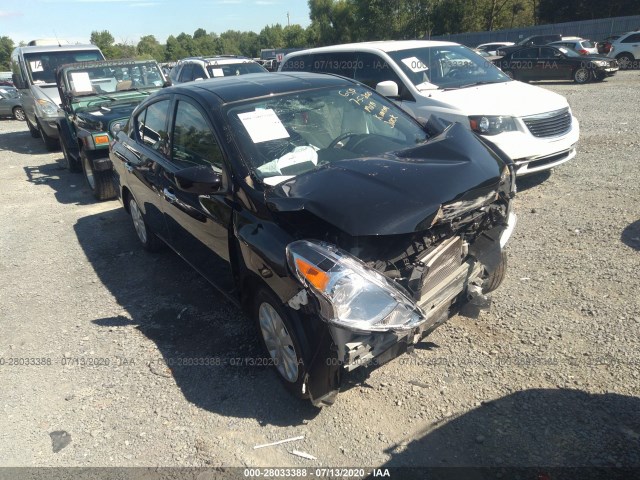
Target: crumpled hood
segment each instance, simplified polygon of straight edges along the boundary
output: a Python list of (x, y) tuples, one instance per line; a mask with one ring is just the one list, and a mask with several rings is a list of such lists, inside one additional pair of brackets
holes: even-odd
[(538, 114), (562, 109), (569, 106), (567, 100), (562, 96), (543, 88), (516, 81), (509, 81), (500, 83), (463, 88), (452, 90), (430, 90), (422, 92), (424, 96), (430, 96), (434, 99), (443, 101), (455, 107), (469, 115), (502, 115), (520, 117)]
[(454, 124), (440, 135), (415, 148), (375, 158), (360, 158), (335, 161), (318, 169), (298, 176), (265, 191), (266, 203), (273, 212), (292, 212), (306, 210), (352, 236), (404, 234), (428, 229), (442, 205), (464, 200), (469, 201), (481, 197), (488, 197), (497, 190), (504, 163), (478, 140), (472, 132), (458, 124)]

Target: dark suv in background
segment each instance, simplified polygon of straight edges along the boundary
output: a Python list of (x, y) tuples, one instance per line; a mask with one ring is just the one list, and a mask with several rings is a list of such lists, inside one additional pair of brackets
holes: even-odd
[(562, 40), (562, 35), (558, 34), (549, 34), (547, 35), (536, 35), (527, 37), (517, 42), (511, 46), (500, 47), (497, 51), (497, 55), (502, 56), (506, 55), (511, 52), (516, 51), (524, 47), (531, 46), (537, 46), (544, 45)]
[(240, 56), (228, 56), (209, 57), (190, 57), (179, 61), (169, 74), (172, 84), (184, 83), (190, 81), (221, 77), (234, 76), (252, 73), (263, 73), (268, 71), (264, 67), (253, 60), (249, 58)]

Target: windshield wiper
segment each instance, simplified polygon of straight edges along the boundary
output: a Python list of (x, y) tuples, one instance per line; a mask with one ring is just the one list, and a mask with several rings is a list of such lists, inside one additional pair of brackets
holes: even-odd
[(478, 82), (473, 82), (471, 83), (462, 85), (456, 88), (464, 88), (482, 85), (493, 84), (498, 83), (502, 83), (504, 82), (494, 81), (476, 81)]

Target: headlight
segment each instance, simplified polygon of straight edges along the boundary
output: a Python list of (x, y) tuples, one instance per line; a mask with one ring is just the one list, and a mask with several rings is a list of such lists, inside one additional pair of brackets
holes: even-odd
[(37, 99), (37, 107), (43, 115), (41, 116), (58, 116), (58, 107), (52, 102), (48, 100), (44, 99)]
[(609, 62), (607, 61), (606, 61), (599, 60), (591, 62), (596, 66), (602, 67), (604, 66), (608, 66), (609, 64)]
[(509, 131), (515, 131), (516, 129), (515, 123), (512, 117), (506, 116), (470, 116), (469, 118), (471, 129), (479, 133), (486, 135), (493, 135)]
[(418, 308), (391, 280), (354, 257), (332, 245), (311, 241), (301, 240), (289, 244), (286, 250), (289, 266), (300, 282), (309, 287), (318, 297), (322, 305), (322, 315), (328, 322), (354, 330), (363, 331), (375, 331), (406, 330), (414, 327), (423, 318)]

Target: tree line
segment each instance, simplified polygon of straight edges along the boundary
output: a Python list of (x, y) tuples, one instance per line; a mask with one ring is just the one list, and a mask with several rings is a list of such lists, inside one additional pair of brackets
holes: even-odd
[[(90, 42), (100, 47), (107, 58), (139, 58), (170, 62), (189, 56), (204, 56), (222, 54), (233, 54), (258, 57), (261, 49), (299, 48), (330, 45), (340, 43), (379, 40), (428, 38), (443, 34), (515, 28), (541, 24), (640, 14), (640, 2), (636, 0), (610, 0), (599, 2), (592, 0), (465, 0), (308, 0), (311, 23), (306, 29), (297, 24), (284, 26), (277, 24), (264, 27), (260, 32), (229, 30), (219, 34), (198, 27), (192, 34), (183, 32), (175, 36), (171, 34), (163, 45), (152, 34), (144, 36), (137, 43), (117, 42), (108, 30), (92, 31)], [(11, 51), (15, 44), (9, 37), (1, 36), (0, 41), (0, 70), (8, 70)]]

